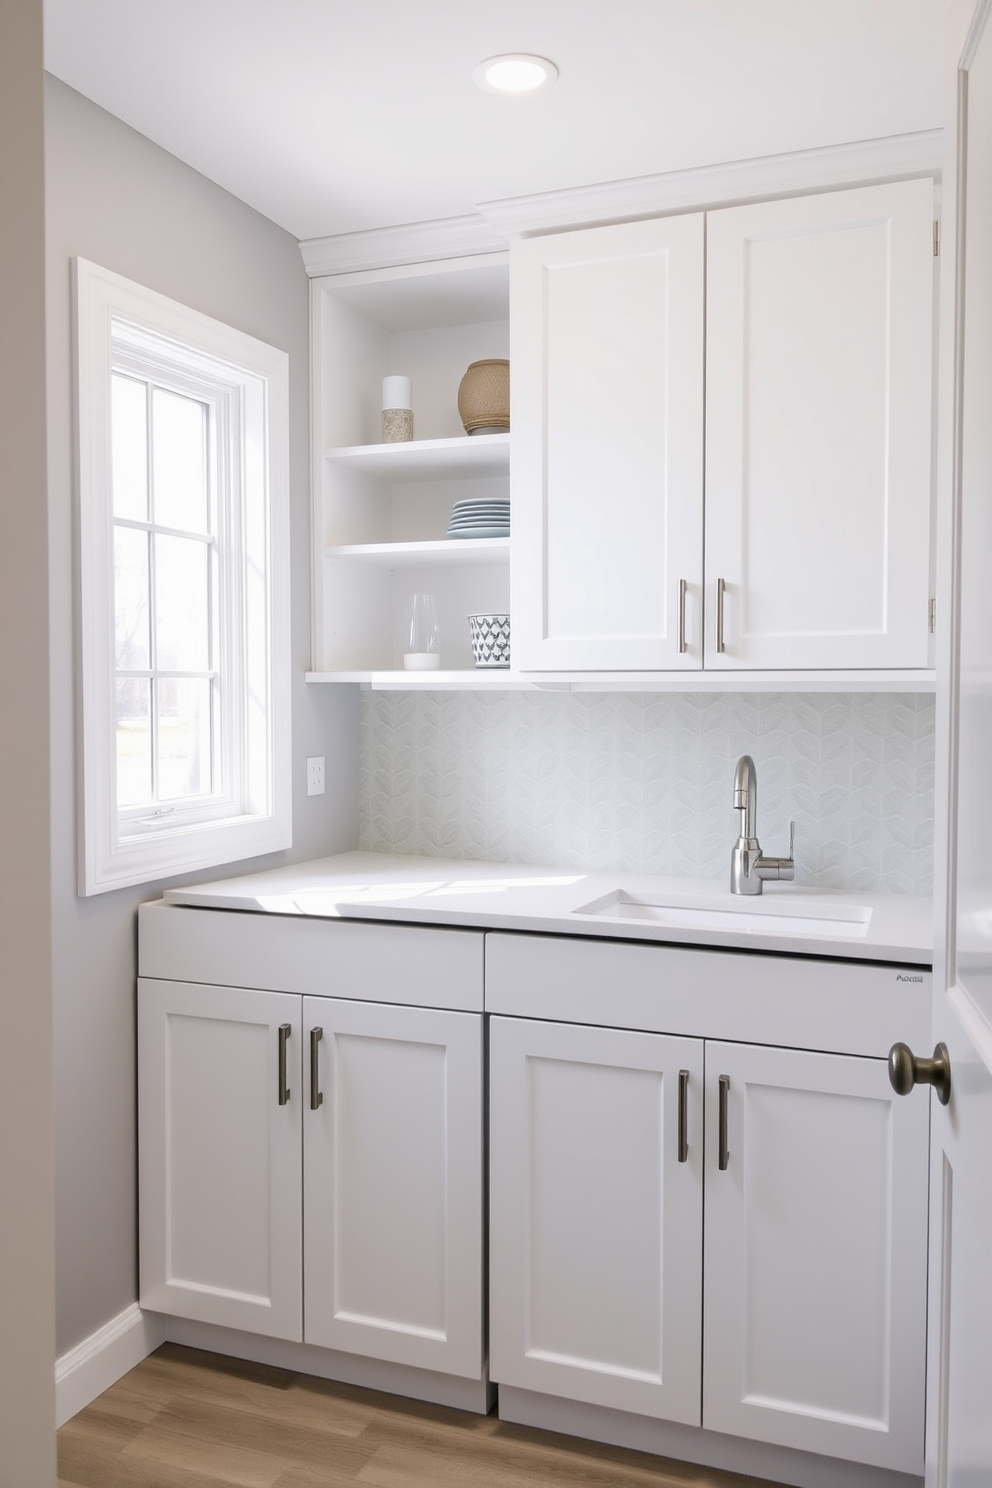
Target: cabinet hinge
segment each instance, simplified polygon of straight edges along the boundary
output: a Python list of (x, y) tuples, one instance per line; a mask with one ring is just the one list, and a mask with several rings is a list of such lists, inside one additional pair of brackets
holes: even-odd
[(935, 631), (935, 618), (936, 602), (935, 598), (930, 598), (929, 603), (928, 612), (929, 630), (932, 635)]
[(940, 222), (936, 218), (933, 223), (933, 256), (937, 257), (940, 253)]

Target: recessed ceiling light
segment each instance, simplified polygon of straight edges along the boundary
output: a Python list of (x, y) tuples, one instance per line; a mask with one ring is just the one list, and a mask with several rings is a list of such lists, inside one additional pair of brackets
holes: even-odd
[(535, 55), (519, 53), (495, 56), (479, 64), (473, 72), (473, 79), (480, 88), (496, 93), (513, 94), (532, 92), (557, 78), (558, 70), (553, 62)]

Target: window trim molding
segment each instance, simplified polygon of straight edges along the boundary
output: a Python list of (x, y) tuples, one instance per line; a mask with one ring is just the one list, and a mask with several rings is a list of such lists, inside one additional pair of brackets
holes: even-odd
[[(77, 669), (77, 870), (79, 895), (86, 896), (285, 849), (292, 843), (289, 452), (289, 354), (87, 260), (73, 259), (78, 608)], [(245, 535), (241, 556), (247, 687), (241, 704), (247, 808), (236, 814), (139, 833), (118, 831), (114, 697), (113, 520), (110, 479), (110, 380), (114, 322), (130, 324), (157, 342), (172, 342), (191, 364), (197, 357), (238, 391), (242, 406), (255, 412), (242, 418), (238, 457), (243, 463), (239, 485)], [(247, 568), (263, 564), (264, 601), (248, 609)], [(263, 692), (263, 721), (250, 719), (249, 697)], [(264, 430), (264, 447), (254, 449), (248, 433), (253, 418)]]

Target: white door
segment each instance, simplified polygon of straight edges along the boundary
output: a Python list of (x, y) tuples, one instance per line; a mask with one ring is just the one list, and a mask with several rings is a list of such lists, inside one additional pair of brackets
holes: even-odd
[(707, 215), (706, 516), (706, 668), (921, 668), (929, 664), (933, 187), (927, 179), (714, 211)]
[[(958, 0), (948, 22), (948, 131), (952, 138), (944, 187), (948, 193), (946, 238), (960, 272), (944, 301), (942, 367), (949, 391), (942, 458), (953, 471), (947, 487), (958, 564), (959, 656), (949, 648), (941, 695), (951, 722), (946, 822), (947, 892), (937, 897), (934, 1034), (949, 1050), (951, 1089), (946, 1107), (930, 1095), (933, 1117), (927, 1488), (975, 1488), (992, 1482), (992, 880), (990, 772), (992, 757), (992, 432), (992, 32), (988, 0)], [(916, 1089), (907, 1100), (925, 1102), (927, 1092)], [(951, 681), (960, 678), (957, 708)]]
[(143, 1308), (285, 1339), (302, 1338), (301, 1007), (299, 996), (255, 990), (140, 979), (138, 993), (138, 1037), (140, 1301)]
[(700, 1425), (702, 1185), (702, 1042), (653, 1034), (495, 1017), (491, 1019), (491, 1134), (490, 1371), (499, 1383), (689, 1424)]
[(709, 1429), (909, 1473), (922, 1473), (926, 1330), (928, 1115), (925, 1104), (897, 1100), (890, 1085), (885, 1061), (706, 1041), (706, 1203), (703, 1424)]
[(304, 1247), (306, 1286), (304, 1334), (308, 1343), (475, 1379), (481, 1378), (483, 1358), (483, 1025), (482, 1015), (311, 997), (303, 1000), (308, 1071), (304, 1134)]
[(527, 239), (511, 246), (512, 640), (514, 666), (521, 669), (699, 669), (702, 656), (703, 319), (703, 216), (697, 214)]

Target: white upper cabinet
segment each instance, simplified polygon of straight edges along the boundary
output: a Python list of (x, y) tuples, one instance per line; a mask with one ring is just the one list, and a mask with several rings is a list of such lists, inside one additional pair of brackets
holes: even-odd
[(707, 215), (706, 497), (706, 668), (925, 668), (928, 664), (932, 388), (933, 186), (925, 179), (727, 209)]
[(511, 601), (514, 665), (521, 670), (699, 669), (702, 655), (703, 344), (704, 217), (698, 214), (528, 239), (511, 248), (511, 398), (513, 515)]
[[(514, 665), (527, 671), (896, 671), (930, 666), (933, 185), (923, 179), (525, 240), (511, 248), (513, 483), (512, 596)], [(703, 461), (703, 347), (705, 351), (705, 523)]]
[[(924, 685), (933, 680), (930, 636), (934, 290), (933, 181), (926, 178), (531, 237), (498, 254), (329, 276), (312, 283), (314, 522), (314, 671), (317, 678), (398, 686), (533, 686), (536, 674), (586, 674), (586, 684), (629, 673), (632, 686), (758, 686), (763, 675), (843, 673), (845, 686)], [(455, 400), (468, 362), (508, 354), (511, 362), (511, 433), (472, 439), (462, 433)], [(441, 671), (413, 678), (402, 669), (411, 593), (434, 592), (440, 619)], [(380, 444), (381, 379), (392, 372), (412, 377), (416, 438), (405, 444)], [(510, 610), (511, 670), (474, 669), (467, 615)], [(447, 537), (456, 500), (504, 501), (510, 491), (511, 536)]]

